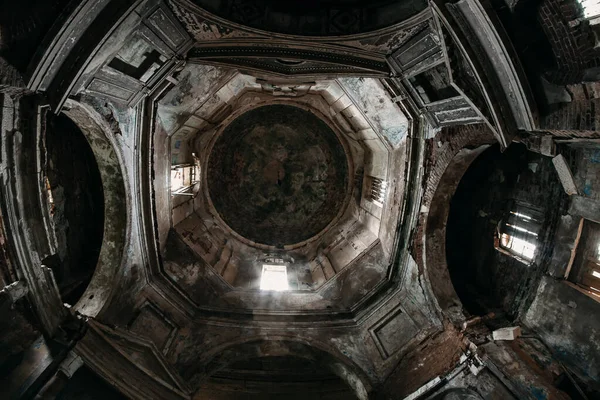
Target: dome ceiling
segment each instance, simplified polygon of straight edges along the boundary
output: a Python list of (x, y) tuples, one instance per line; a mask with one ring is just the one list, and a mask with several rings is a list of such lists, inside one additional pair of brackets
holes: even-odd
[[(230, 74), (219, 68), (189, 64), (178, 75), (179, 85), (172, 88), (157, 105), (157, 121), (165, 128), (157, 134), (156, 148), (171, 150), (155, 153), (157, 171), (175, 173), (195, 165), (197, 178), (183, 191), (155, 191), (156, 200), (162, 211), (170, 206), (171, 214), (161, 213), (158, 227), (165, 274), (199, 308), (273, 311), (288, 310), (309, 314), (323, 310), (348, 310), (384, 279), (394, 253), (402, 183), (390, 177), (403, 175), (409, 121), (377, 79), (320, 80), (312, 83), (266, 81), (240, 73)], [(264, 264), (286, 265), (289, 292), (267, 293), (259, 290)], [(209, 87), (201, 86), (196, 78), (208, 75), (216, 76)], [(196, 95), (197, 87), (203, 87), (204, 96)], [(169, 182), (164, 174), (159, 182)]]
[(331, 128), (323, 121), (310, 112), (297, 107), (285, 105), (270, 105), (253, 109), (241, 115), (227, 126), (217, 140), (212, 150), (208, 164), (207, 177), (209, 193), (216, 210), (227, 225), (246, 239), (262, 244), (276, 246), (295, 244), (309, 239), (327, 227), (343, 209), (348, 183), (348, 163), (344, 149)]
[[(548, 155), (559, 147), (534, 117), (534, 107), (510, 43), (488, 6), (476, 0), (429, 2), (422, 0), (308, 0), (301, 2), (266, 0), (85, 0), (66, 9), (40, 47), (24, 79), (1, 80), (3, 169), (2, 234), (8, 233), (7, 261), (0, 277), (10, 276), (4, 298), (25, 318), (35, 313), (45, 339), (68, 344), (49, 353), (62, 372), (50, 380), (55, 368), (36, 369), (28, 391), (49, 394), (82, 362), (123, 394), (134, 399), (190, 399), (226, 397), (304, 397), (349, 399), (352, 390), (359, 399), (470, 395), (445, 389), (478, 384), (493, 397), (492, 374), (498, 374), (495, 388), (521, 388), (521, 370), (512, 369), (514, 345), (525, 345), (523, 354), (544, 347), (542, 342), (489, 343), (478, 352), (484, 318), (467, 319), (452, 283), (446, 249), (452, 196), (470, 162), (496, 137), (503, 147), (515, 137)], [(63, 238), (53, 234), (48, 206), (67, 194), (62, 186), (46, 196), (44, 177), (48, 174), (47, 115), (62, 111), (86, 135), (100, 171), (105, 213), (102, 248), (91, 282), (72, 308), (62, 301), (56, 283), (57, 270), (51, 262)], [(544, 293), (531, 278), (525, 282), (532, 296), (519, 296), (530, 304), (548, 304), (545, 298), (567, 295), (546, 284)], [(514, 357), (529, 366), (532, 358)], [(557, 214), (559, 224), (571, 216)], [(590, 355), (582, 366), (595, 365)], [(576, 225), (571, 221), (565, 227), (570, 233)], [(262, 285), (270, 280), (284, 285)]]

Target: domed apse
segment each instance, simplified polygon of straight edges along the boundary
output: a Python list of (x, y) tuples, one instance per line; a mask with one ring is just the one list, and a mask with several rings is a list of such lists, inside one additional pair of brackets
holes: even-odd
[(47, 185), (51, 208), (50, 213), (53, 221), (58, 247), (58, 254), (46, 262), (53, 270), (63, 301), (73, 305), (78, 301), (90, 282), (97, 264), (103, 240), (104, 220), (104, 196), (100, 172), (93, 151), (81, 130), (67, 116), (59, 115), (51, 120), (46, 134), (47, 166)]
[(241, 115), (228, 125), (216, 141), (209, 157), (207, 174), (208, 190), (215, 208), (226, 224), (244, 238), (257, 243), (279, 247), (299, 243), (312, 238), (328, 226), (341, 212), (347, 196), (348, 178), (348, 161), (343, 147), (336, 135), (326, 123), (313, 114), (300, 108), (286, 105), (270, 105), (253, 109)]
[(564, 193), (550, 158), (528, 151), (524, 145), (512, 144), (503, 154), (496, 145), (482, 153), (472, 164), (464, 175), (451, 201), (446, 234), (446, 255), (452, 282), (465, 310), (472, 315), (482, 315), (492, 311), (504, 311), (515, 317), (521, 304), (530, 291), (528, 287), (535, 279), (542, 254), (547, 246), (554, 219), (564, 205)]

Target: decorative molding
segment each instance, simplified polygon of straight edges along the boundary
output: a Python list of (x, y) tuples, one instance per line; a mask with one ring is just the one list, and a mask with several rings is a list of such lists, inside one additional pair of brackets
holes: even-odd
[(255, 43), (235, 43), (235, 45), (219, 46), (198, 46), (192, 49), (188, 55), (190, 62), (201, 62), (205, 60), (221, 60), (233, 64), (243, 64), (280, 73), (289, 74), (299, 73), (308, 74), (312, 71), (316, 72), (320, 69), (330, 71), (353, 71), (357, 73), (375, 74), (381, 76), (386, 76), (390, 73), (385, 61), (332, 51), (322, 51), (285, 45), (279, 45), (259, 46)]
[(130, 398), (142, 400), (149, 399), (191, 399), (190, 390), (178, 375), (167, 362), (152, 342), (117, 328), (111, 328), (89, 318), (87, 334), (76, 344), (75, 351), (93, 370)]
[(442, 51), (441, 40), (438, 34), (429, 25), (415, 35), (410, 39), (395, 50), (387, 60), (392, 66), (395, 71), (405, 78), (411, 77), (443, 61), (444, 55)]
[(154, 343), (158, 350), (165, 354), (167, 353), (174, 338), (177, 333), (178, 327), (168, 318), (164, 314), (156, 305), (147, 300), (142, 305), (140, 309), (128, 325), (129, 330), (137, 334), (148, 338)]
[(281, 63), (277, 58), (235, 58), (207, 58), (200, 60), (204, 64), (211, 64), (253, 71), (261, 73), (265, 72), (276, 75), (303, 77), (328, 76), (335, 77), (344, 76), (383, 77), (389, 75), (385, 72), (382, 72), (358, 68), (341, 64), (330, 64), (311, 61), (300, 61), (295, 65)]

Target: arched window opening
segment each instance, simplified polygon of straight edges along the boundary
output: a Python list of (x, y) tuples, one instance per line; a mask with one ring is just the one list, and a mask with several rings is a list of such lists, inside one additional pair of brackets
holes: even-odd
[(495, 238), (495, 248), (499, 251), (509, 255), (526, 264), (532, 264), (538, 246), (539, 234), (543, 221), (543, 213), (538, 209), (518, 200), (515, 200), (510, 203), (505, 217), (500, 223)]
[(284, 291), (289, 289), (288, 277), (287, 272), (287, 267), (284, 265), (274, 265), (264, 264), (263, 266), (260, 284), (260, 290)]

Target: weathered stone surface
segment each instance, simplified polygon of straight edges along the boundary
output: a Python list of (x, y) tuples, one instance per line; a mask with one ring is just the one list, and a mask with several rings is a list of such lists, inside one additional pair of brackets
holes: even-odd
[(551, 159), (555, 167), (561, 182), (566, 193), (570, 195), (578, 194), (577, 186), (576, 185), (572, 174), (569, 167), (566, 162), (564, 157), (561, 154)]
[[(535, 330), (545, 342), (553, 349), (560, 360), (567, 364), (577, 372), (579, 376), (587, 380), (599, 381), (600, 376), (600, 344), (595, 341), (589, 341), (588, 337), (596, 335), (600, 332), (600, 320), (589, 316), (597, 315), (598, 301), (563, 282), (555, 280), (549, 277), (544, 277), (537, 291), (537, 297), (526, 314), (524, 320), (525, 324)], [(576, 305), (576, 309), (572, 307), (571, 302)]]
[(507, 327), (505, 328), (501, 328), (494, 331), (492, 333), (493, 340), (514, 340), (521, 335), (521, 332), (520, 327)]

